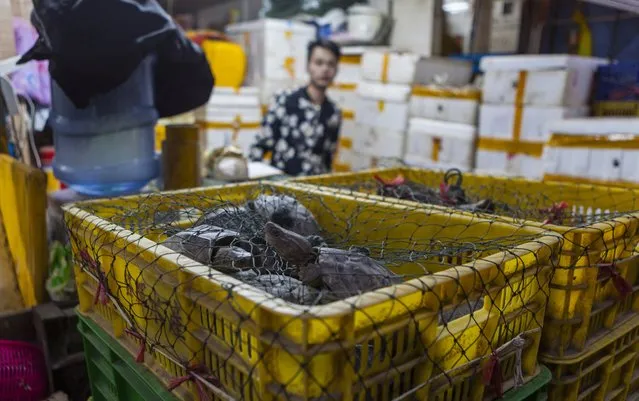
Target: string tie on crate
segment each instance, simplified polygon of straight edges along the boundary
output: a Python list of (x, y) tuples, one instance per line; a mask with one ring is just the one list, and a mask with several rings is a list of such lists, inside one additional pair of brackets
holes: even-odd
[(500, 364), (500, 359), (496, 352), (493, 352), (490, 357), (488, 363), (484, 366), (483, 375), (483, 380), (485, 385), (493, 390), (497, 397), (500, 398), (503, 396), (503, 379)]
[(599, 265), (599, 270), (598, 279), (609, 278), (611, 279), (619, 295), (622, 299), (632, 294), (633, 289), (631, 284), (622, 276), (616, 268), (615, 263), (605, 263)]
[(526, 339), (521, 334), (504, 344), (491, 354), (487, 363), (484, 367), (483, 374), (483, 380), (485, 385), (493, 390), (496, 396), (500, 399), (503, 395), (503, 378), (500, 363), (500, 354), (504, 353), (509, 349), (514, 349), (515, 353), (514, 374), (514, 380), (515, 388), (519, 387), (524, 384), (524, 379), (522, 363), (522, 359), (523, 349), (526, 344)]
[(95, 274), (98, 281), (98, 287), (95, 296), (94, 300), (94, 304), (98, 304), (99, 301), (103, 305), (107, 304), (109, 300), (106, 283), (106, 277), (102, 271), (99, 263), (91, 257), (86, 249), (80, 251), (81, 264), (82, 263), (84, 267), (88, 268), (91, 273)]
[(133, 329), (129, 328), (125, 329), (125, 331), (127, 334), (136, 339), (140, 342), (140, 348), (136, 356), (136, 362), (141, 363), (143, 363), (146, 350), (146, 342), (145, 337)]
[(201, 365), (197, 365), (186, 368), (186, 375), (172, 379), (169, 384), (168, 388), (169, 392), (174, 390), (186, 382), (192, 382), (195, 384), (198, 395), (200, 401), (210, 401), (210, 399), (206, 392), (205, 385), (201, 382), (204, 380), (221, 389), (223, 388), (221, 383), (218, 378), (208, 373), (207, 368)]

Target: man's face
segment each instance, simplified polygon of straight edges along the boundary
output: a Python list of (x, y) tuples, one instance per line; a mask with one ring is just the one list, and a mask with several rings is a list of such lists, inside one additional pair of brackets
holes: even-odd
[(337, 72), (337, 59), (331, 51), (321, 47), (315, 47), (312, 52), (308, 65), (308, 72), (310, 76), (311, 83), (318, 88), (326, 89), (333, 81)]

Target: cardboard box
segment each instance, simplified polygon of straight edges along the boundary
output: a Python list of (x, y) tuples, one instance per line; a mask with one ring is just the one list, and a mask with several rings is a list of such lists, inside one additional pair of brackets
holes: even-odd
[(595, 71), (599, 65), (607, 64), (607, 60), (594, 58), (562, 55), (515, 55), (511, 56), (490, 56), (482, 58), (480, 68), (484, 72), (483, 95), (483, 102), (489, 104), (517, 104), (550, 107), (580, 107), (587, 104)]

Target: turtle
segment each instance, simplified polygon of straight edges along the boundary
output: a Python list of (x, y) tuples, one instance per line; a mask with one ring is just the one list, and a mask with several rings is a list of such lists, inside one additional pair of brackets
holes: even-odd
[(208, 225), (220, 227), (226, 229), (235, 231), (245, 237), (250, 238), (258, 234), (266, 221), (263, 217), (250, 210), (244, 206), (224, 205), (208, 212), (198, 219), (193, 226)]
[(276, 297), (286, 301), (304, 305), (311, 305), (316, 304), (322, 299), (323, 295), (321, 291), (313, 287), (309, 286), (294, 278), (282, 275), (272, 274), (260, 274), (253, 270), (246, 270), (232, 275), (236, 278), (250, 285), (260, 289)]
[(320, 289), (324, 288), (339, 296), (351, 296), (402, 282), (401, 278), (390, 271), (380, 263), (361, 252), (356, 250), (344, 250), (326, 247), (313, 247), (307, 238), (284, 228), (272, 222), (265, 224), (265, 239), (268, 244), (275, 249), (280, 257), (297, 268), (299, 277), (302, 282)]
[(267, 195), (261, 194), (255, 199), (247, 202), (246, 206), (248, 210), (255, 212), (265, 220), (273, 222), (286, 229), (304, 236), (309, 236), (320, 235), (320, 228), (314, 216), (307, 208), (294, 198), (284, 195)]
[(255, 249), (250, 243), (241, 239), (240, 234), (234, 231), (211, 225), (199, 225), (180, 232), (170, 237), (161, 244), (166, 247), (182, 254), (202, 264), (212, 266), (225, 273), (233, 272), (254, 266)]

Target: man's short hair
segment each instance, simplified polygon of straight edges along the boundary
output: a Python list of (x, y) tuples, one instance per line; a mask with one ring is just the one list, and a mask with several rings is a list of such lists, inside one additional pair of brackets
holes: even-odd
[(307, 61), (310, 61), (314, 48), (322, 48), (327, 50), (331, 52), (336, 58), (339, 62), (341, 55), (340, 47), (335, 42), (328, 40), (324, 39), (321, 39), (310, 42), (308, 46), (308, 50)]

